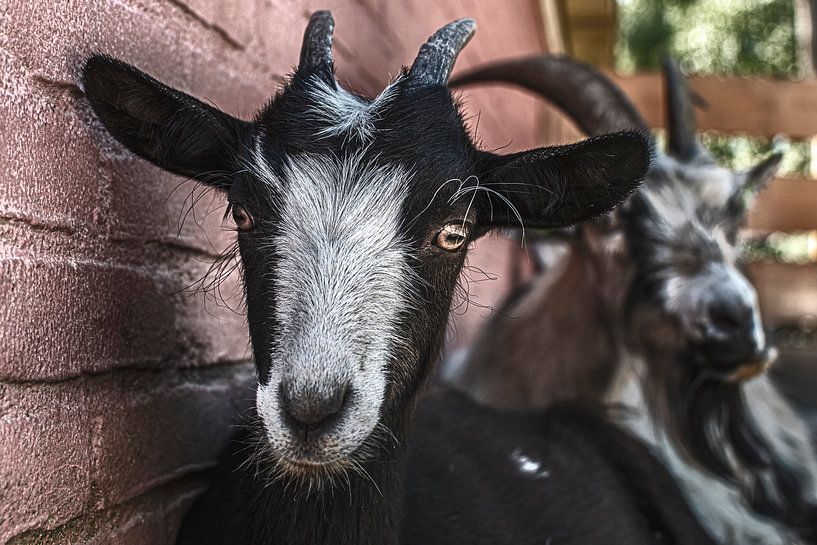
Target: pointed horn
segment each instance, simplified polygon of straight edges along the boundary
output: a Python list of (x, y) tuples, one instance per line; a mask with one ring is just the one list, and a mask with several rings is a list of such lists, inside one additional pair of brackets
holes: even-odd
[(693, 100), (686, 79), (676, 62), (670, 58), (665, 58), (664, 63), (664, 70), (667, 111), (667, 152), (678, 159), (684, 161), (693, 159), (701, 153), (701, 148), (696, 133), (696, 127)]
[(304, 34), (300, 56), (298, 71), (307, 74), (316, 72), (333, 79), (332, 73), (333, 65), (332, 45), (334, 26), (334, 20), (330, 11), (317, 11), (312, 14)]
[(471, 71), (452, 80), (451, 86), (463, 86), (481, 82), (500, 82), (518, 85), (540, 96), (568, 114), (584, 133), (595, 136), (611, 132), (634, 129), (648, 131), (648, 126), (635, 107), (621, 90), (609, 79), (592, 65), (566, 57), (542, 55), (501, 62)]
[(435, 32), (421, 48), (409, 72), (409, 78), (421, 86), (434, 85), (446, 85), (458, 55), (472, 37), (476, 29), (476, 22), (471, 19), (459, 19), (447, 25)]

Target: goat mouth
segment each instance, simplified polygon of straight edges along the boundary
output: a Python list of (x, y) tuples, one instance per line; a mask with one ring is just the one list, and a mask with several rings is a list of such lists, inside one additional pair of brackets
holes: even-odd
[(759, 349), (746, 349), (744, 344), (715, 344), (693, 345), (691, 355), (696, 368), (695, 375), (704, 380), (708, 379), (719, 382), (737, 384), (751, 380), (765, 373), (776, 361), (778, 353), (776, 348), (770, 345), (766, 345)]
[(337, 460), (327, 461), (316, 461), (288, 458), (281, 458), (282, 463), (300, 471), (321, 471), (327, 468), (341, 464)]
[(723, 366), (716, 372), (717, 376), (721, 381), (729, 383), (741, 383), (749, 381), (767, 372), (772, 366), (776, 360), (778, 353), (776, 348), (768, 346), (763, 349), (758, 351), (750, 357), (744, 358), (730, 363), (728, 367)]
[(353, 464), (348, 458), (321, 461), (309, 460), (287, 457), (283, 457), (279, 459), (279, 469), (285, 474), (295, 478), (311, 480), (327, 477), (345, 472), (352, 468)]
[(334, 448), (316, 444), (296, 444), (284, 449), (277, 449), (273, 451), (273, 455), (277, 462), (278, 466), (286, 472), (300, 474), (314, 474), (331, 473), (349, 466), (353, 465), (356, 458), (357, 449), (351, 449)]
[(766, 373), (777, 359), (777, 349), (770, 347), (763, 350), (756, 359), (740, 365), (732, 372), (725, 377), (726, 381), (737, 383), (747, 381)]

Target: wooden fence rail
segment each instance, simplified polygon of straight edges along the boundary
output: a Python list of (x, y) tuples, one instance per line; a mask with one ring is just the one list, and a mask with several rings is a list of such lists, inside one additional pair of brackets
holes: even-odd
[(773, 181), (766, 190), (760, 193), (750, 212), (748, 224), (751, 230), (763, 232), (791, 232), (817, 229), (817, 180), (813, 180), (790, 178), (781, 178)]
[[(798, 82), (743, 78), (725, 78), (706, 76), (690, 78), (691, 88), (708, 103), (708, 107), (698, 111), (698, 125), (701, 130), (715, 130), (730, 133), (743, 133), (756, 136), (771, 137), (781, 133), (795, 139), (812, 137), (817, 133), (817, 81)], [(628, 76), (613, 74), (613, 79), (637, 105), (649, 124), (654, 127), (663, 127), (665, 122), (663, 80), (659, 74), (651, 73)]]

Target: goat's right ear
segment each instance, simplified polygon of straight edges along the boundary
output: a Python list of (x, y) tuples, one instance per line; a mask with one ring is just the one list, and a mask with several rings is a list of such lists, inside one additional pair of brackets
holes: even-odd
[(487, 227), (513, 227), (560, 228), (603, 215), (622, 203), (627, 196), (636, 189), (645, 176), (652, 159), (652, 140), (640, 132), (622, 132), (595, 137), (576, 144), (543, 148), (506, 156), (499, 156), (482, 153), (487, 160), (482, 186), (485, 190), (481, 208), (483, 225)]
[(252, 124), (233, 117), (186, 94), (169, 87), (124, 62), (102, 55), (92, 55), (86, 63), (82, 75), (84, 91), (94, 111), (108, 131), (128, 149), (158, 166), (173, 173), (191, 178), (222, 189), (229, 187), (233, 174), (240, 169), (236, 159), (242, 143), (251, 136)]

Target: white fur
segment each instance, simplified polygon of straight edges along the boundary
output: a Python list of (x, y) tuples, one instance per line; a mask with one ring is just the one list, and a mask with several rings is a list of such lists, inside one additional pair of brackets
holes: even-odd
[(375, 130), (374, 123), (378, 113), (391, 99), (395, 91), (394, 83), (390, 85), (376, 98), (370, 102), (351, 93), (339, 85), (336, 88), (316, 76), (312, 81), (311, 95), (313, 99), (310, 113), (328, 125), (319, 132), (318, 137), (346, 135), (352, 136), (362, 141), (367, 141), (371, 139)]
[(707, 324), (709, 320), (708, 309), (712, 296), (726, 297), (742, 302), (745, 307), (752, 309), (753, 331), (753, 338), (758, 350), (766, 346), (765, 334), (763, 328), (756, 291), (753, 287), (734, 265), (725, 262), (709, 263), (700, 273), (691, 276), (679, 275), (667, 278), (662, 290), (663, 303), (666, 309), (684, 323), (685, 329), (693, 336), (697, 324)]
[[(645, 363), (637, 358), (626, 356), (624, 363), (619, 369), (615, 384), (610, 392), (608, 401), (627, 408), (621, 412), (621, 423), (647, 444), (664, 463), (676, 479), (694, 512), (711, 535), (724, 545), (773, 545), (796, 544), (800, 542), (786, 528), (753, 512), (744, 501), (739, 489), (687, 461), (677, 449), (671, 439), (662, 431), (659, 419), (653, 414), (643, 395)], [(768, 418), (759, 422), (763, 431), (772, 435), (781, 422), (771, 423)], [(756, 392), (749, 392), (750, 405), (757, 399)], [(769, 382), (768, 388), (773, 388)]]
[(738, 178), (730, 171), (724, 168), (714, 165), (709, 164), (704, 166), (686, 165), (686, 171), (688, 176), (694, 182), (701, 201), (711, 208), (716, 209), (723, 208), (729, 199), (738, 187)]
[(696, 193), (695, 202), (703, 203), (713, 209), (719, 209), (726, 205), (727, 201), (742, 183), (741, 178), (729, 170), (710, 162), (699, 164), (684, 162), (682, 163), (667, 155), (661, 154), (657, 161), (657, 166), (675, 178), (683, 173), (683, 180), (681, 184), (691, 188)]
[[(402, 342), (397, 326), (401, 310), (407, 306), (406, 295), (411, 271), (407, 263), (408, 249), (400, 235), (399, 223), (402, 204), (405, 200), (407, 175), (399, 168), (367, 165), (358, 157), (335, 159), (319, 156), (307, 156), (292, 159), (283, 180), (267, 179), (273, 187), (287, 186), (277, 209), (281, 215), (280, 230), (268, 242), (279, 256), (275, 276), (276, 318), (280, 328), (271, 356), (272, 362), (268, 384), (259, 386), (257, 397), (258, 411), (274, 449), (286, 453), (294, 444), (281, 420), (277, 391), (282, 379), (297, 393), (322, 392), (324, 388), (346, 382), (350, 384), (354, 397), (351, 409), (345, 412), (336, 432), (327, 437), (322, 448), (342, 459), (368, 437), (378, 421), (385, 388), (387, 367), (394, 347)], [(272, 175), (260, 166), (257, 174)]]

